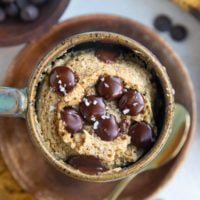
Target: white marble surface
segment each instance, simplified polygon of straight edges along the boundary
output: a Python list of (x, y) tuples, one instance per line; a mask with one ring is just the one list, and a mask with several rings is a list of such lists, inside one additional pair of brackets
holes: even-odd
[[(183, 42), (179, 43), (172, 41), (167, 33), (161, 34), (160, 35), (167, 40), (183, 60), (191, 76), (194, 83), (197, 96), (197, 100), (198, 108), (197, 113), (200, 113), (200, 77), (200, 23), (188, 14), (181, 10), (173, 4), (166, 0), (100, 0), (72, 0), (68, 8), (61, 18), (61, 21), (68, 18), (83, 14), (96, 13), (111, 13), (129, 17), (142, 23), (152, 28), (152, 21), (155, 16), (160, 13), (167, 13), (174, 21), (174, 23), (183, 23), (188, 29), (190, 33), (188, 39)], [(171, 181), (157, 196), (158, 199), (169, 200), (186, 200), (190, 199), (195, 200), (200, 200), (200, 158), (199, 154), (200, 150), (200, 133), (197, 131), (200, 129), (200, 125), (198, 123), (196, 134), (189, 153), (182, 166)], [(23, 46), (23, 45), (6, 48), (0, 48), (0, 82), (1, 82), (9, 64)]]

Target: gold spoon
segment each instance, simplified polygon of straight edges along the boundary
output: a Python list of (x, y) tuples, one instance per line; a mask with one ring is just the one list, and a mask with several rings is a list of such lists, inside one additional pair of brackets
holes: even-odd
[[(180, 151), (184, 144), (187, 138), (189, 130), (190, 124), (190, 117), (189, 113), (184, 106), (180, 105), (181, 104), (176, 104), (175, 107), (175, 114), (172, 126), (172, 132), (169, 137), (167, 142), (159, 154), (159, 155), (141, 172), (155, 169), (165, 164), (169, 161), (173, 159)], [(104, 200), (116, 200), (126, 187), (129, 183), (137, 174), (135, 174), (127, 177), (118, 182), (114, 188), (111, 192)]]

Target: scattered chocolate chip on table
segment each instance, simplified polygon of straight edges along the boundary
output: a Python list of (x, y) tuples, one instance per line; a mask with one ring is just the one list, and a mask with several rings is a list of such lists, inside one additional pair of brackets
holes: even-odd
[(187, 38), (188, 32), (189, 31), (185, 28), (186, 27), (180, 24), (178, 25), (173, 25), (173, 24), (170, 18), (166, 15), (160, 14), (162, 15), (158, 15), (154, 20), (153, 24), (155, 28), (159, 31), (163, 32), (168, 30), (171, 37), (174, 41), (182, 41)]
[(172, 25), (172, 21), (171, 20), (167, 15), (162, 14), (160, 15), (155, 18), (153, 23), (155, 28), (160, 31), (169, 31)]
[(172, 27), (171, 27), (170, 31), (170, 35), (172, 38), (173, 39), (176, 41), (182, 41), (187, 38), (188, 34), (188, 30), (182, 25), (176, 25)]

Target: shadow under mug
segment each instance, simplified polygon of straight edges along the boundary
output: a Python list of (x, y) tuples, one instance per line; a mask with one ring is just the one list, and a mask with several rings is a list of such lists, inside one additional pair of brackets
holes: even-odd
[[(168, 139), (170, 133), (174, 111), (174, 98), (170, 81), (165, 69), (151, 52), (139, 43), (127, 37), (117, 34), (109, 32), (89, 32), (72, 36), (59, 44), (42, 59), (31, 77), (27, 88), (19, 89), (4, 87), (0, 87), (0, 116), (9, 116), (22, 117), (26, 119), (30, 135), (35, 144), (52, 165), (65, 174), (71, 177), (87, 181), (101, 182), (118, 180), (128, 176), (131, 174), (137, 174), (143, 170), (159, 153)], [(41, 75), (49, 64), (72, 47), (89, 42), (97, 42), (118, 44), (131, 50), (136, 55), (146, 62), (151, 68), (159, 79), (163, 92), (165, 105), (163, 110), (164, 116), (162, 128), (156, 141), (152, 148), (140, 159), (135, 163), (128, 167), (124, 168), (118, 172), (108, 173), (101, 173), (97, 175), (93, 175), (85, 174), (75, 169), (69, 165), (56, 159), (48, 149), (42, 139), (40, 130), (36, 124), (38, 123), (35, 105), (37, 101), (37, 88)]]

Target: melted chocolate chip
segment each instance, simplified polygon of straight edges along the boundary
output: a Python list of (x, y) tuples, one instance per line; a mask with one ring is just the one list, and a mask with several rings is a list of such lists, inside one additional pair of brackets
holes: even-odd
[(67, 163), (74, 167), (74, 168), (79, 170), (84, 173), (92, 175), (97, 174), (98, 174), (107, 170), (102, 164), (100, 159), (96, 157), (89, 155), (76, 155), (78, 156), (74, 156), (70, 157)]
[(120, 123), (119, 124), (120, 131), (121, 133), (128, 132), (128, 129), (130, 125), (130, 121), (127, 119), (122, 119)]
[(118, 124), (114, 115), (103, 115), (99, 120), (95, 122), (98, 125), (95, 127), (93, 126), (95, 130), (95, 132), (102, 140), (109, 141), (114, 140), (119, 134), (119, 129)]
[(65, 127), (66, 130), (71, 133), (75, 133), (81, 130), (82, 130), (83, 126), (83, 121), (81, 117), (78, 112), (78, 111), (71, 107), (66, 107), (61, 111), (60, 115), (61, 113), (61, 119), (63, 120)]
[(104, 48), (100, 48), (96, 49), (95, 54), (95, 55), (99, 60), (104, 62), (105, 63), (110, 64), (115, 62), (120, 55), (120, 54), (119, 50), (115, 49), (111, 47), (106, 47)]
[(49, 77), (49, 84), (53, 91), (60, 93), (58, 94), (66, 95), (68, 91), (72, 90), (76, 84), (78, 80), (77, 79), (74, 72), (69, 68), (68, 67), (60, 66), (61, 67), (57, 67), (52, 70)]
[(153, 135), (153, 131), (151, 127), (145, 122), (137, 122), (131, 126), (128, 133), (131, 137), (131, 141), (136, 147), (145, 149), (146, 150), (147, 150), (152, 146), (154, 142)]
[(165, 15), (160, 15), (156, 17), (154, 21), (154, 26), (157, 30), (162, 31), (169, 31), (172, 25), (171, 19), (167, 16)]
[(182, 41), (187, 37), (188, 33), (187, 29), (183, 26), (181, 25), (175, 25), (177, 26), (173, 26), (170, 30), (170, 34), (173, 40), (174, 39), (176, 41)]
[(95, 96), (96, 95), (90, 95), (92, 96), (87, 96), (83, 98), (81, 103), (80, 103), (79, 107), (81, 114), (85, 120), (90, 121), (95, 121), (95, 119), (99, 119), (98, 118), (106, 113), (106, 106), (103, 100), (103, 98)]
[(120, 99), (118, 103), (118, 107), (119, 107), (123, 114), (125, 114), (129, 115), (134, 116), (138, 114), (143, 110), (144, 106), (144, 100), (142, 94), (137, 91), (138, 90), (128, 89), (123, 95)]
[(108, 100), (114, 100), (122, 96), (124, 87), (123, 81), (118, 77), (114, 76), (103, 76), (105, 77), (100, 77), (98, 82), (96, 86), (96, 89), (99, 95)]

